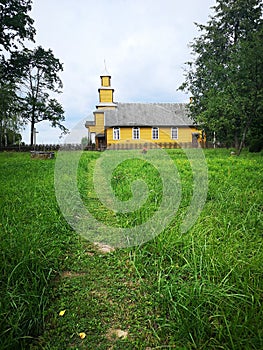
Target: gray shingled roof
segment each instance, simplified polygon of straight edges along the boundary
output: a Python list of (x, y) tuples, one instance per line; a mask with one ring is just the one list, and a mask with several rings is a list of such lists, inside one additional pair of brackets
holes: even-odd
[(193, 125), (193, 121), (188, 117), (187, 109), (186, 108), (187, 104), (181, 103), (117, 103), (117, 108), (114, 110), (105, 110), (105, 127), (120, 126), (189, 126)]

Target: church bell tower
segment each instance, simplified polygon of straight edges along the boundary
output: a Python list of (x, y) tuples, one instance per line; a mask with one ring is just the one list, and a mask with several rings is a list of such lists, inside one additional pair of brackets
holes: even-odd
[(107, 108), (111, 109), (116, 107), (116, 103), (114, 103), (113, 98), (114, 89), (111, 86), (111, 77), (107, 70), (105, 65), (105, 69), (101, 76), (100, 75), (101, 81), (101, 86), (98, 90), (99, 94), (99, 104), (95, 107), (98, 109)]

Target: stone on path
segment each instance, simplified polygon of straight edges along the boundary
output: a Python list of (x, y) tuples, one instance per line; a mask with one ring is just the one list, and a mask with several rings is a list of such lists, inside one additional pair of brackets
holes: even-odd
[(94, 245), (97, 247), (98, 251), (104, 254), (109, 253), (115, 251), (115, 248), (109, 245), (98, 242), (94, 242)]

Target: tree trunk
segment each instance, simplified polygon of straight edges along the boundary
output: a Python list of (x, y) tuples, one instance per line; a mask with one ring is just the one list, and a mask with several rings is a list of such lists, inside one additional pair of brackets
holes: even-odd
[(242, 135), (242, 137), (238, 150), (238, 155), (237, 153), (238, 157), (240, 155), (245, 143), (246, 136), (249, 128), (250, 122), (250, 120), (249, 120), (246, 125)]
[(239, 148), (238, 133), (239, 132), (235, 131), (234, 140), (235, 145), (235, 149), (238, 150)]
[(0, 147), (2, 147), (3, 143), (3, 133), (2, 120), (0, 123)]
[(30, 145), (33, 146), (34, 144), (34, 132), (35, 124), (34, 119), (33, 117), (31, 121), (31, 125), (30, 140)]

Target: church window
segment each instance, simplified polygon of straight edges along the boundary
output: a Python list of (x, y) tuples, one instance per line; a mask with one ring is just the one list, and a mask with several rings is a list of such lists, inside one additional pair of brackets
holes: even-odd
[(120, 128), (118, 127), (114, 127), (113, 130), (113, 140), (120, 140)]
[(172, 127), (171, 130), (171, 139), (177, 140), (178, 138), (178, 128), (176, 127)]
[(159, 138), (159, 128), (157, 127), (153, 127), (152, 130), (152, 139), (154, 140), (158, 140)]
[(132, 137), (135, 141), (136, 140), (140, 139), (140, 128), (138, 127), (133, 127), (132, 132)]

